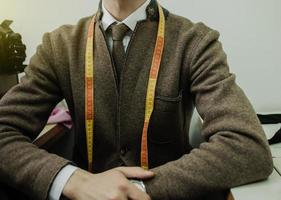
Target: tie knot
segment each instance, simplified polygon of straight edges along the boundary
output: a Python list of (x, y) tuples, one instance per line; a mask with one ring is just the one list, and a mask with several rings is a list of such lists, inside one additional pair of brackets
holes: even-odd
[(111, 25), (112, 35), (112, 39), (115, 41), (122, 41), (124, 37), (129, 30), (128, 26), (127, 26), (123, 23), (116, 25)]

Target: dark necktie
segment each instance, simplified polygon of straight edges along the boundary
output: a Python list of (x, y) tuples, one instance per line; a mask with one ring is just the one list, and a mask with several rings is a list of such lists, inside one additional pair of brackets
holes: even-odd
[(129, 30), (129, 29), (125, 24), (121, 23), (122, 24), (115, 25), (111, 25), (112, 34), (113, 44), (112, 54), (117, 73), (118, 79), (119, 82), (120, 78), (121, 72), (122, 70), (122, 66), (124, 65), (125, 59), (125, 49), (123, 44), (123, 40), (126, 34)]

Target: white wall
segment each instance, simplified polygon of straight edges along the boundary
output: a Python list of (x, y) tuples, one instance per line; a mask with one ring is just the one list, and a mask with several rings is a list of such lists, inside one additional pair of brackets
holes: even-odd
[[(214, 0), (210, 1), (204, 0), (160, 0), (161, 3), (171, 11), (178, 14), (189, 18), (195, 21), (202, 21), (211, 27), (217, 30), (221, 33), (221, 40), (227, 53), (231, 71), (237, 75), (237, 80), (239, 84), (244, 90), (258, 112), (281, 112), (281, 6), (281, 0)], [(28, 48), (28, 59), (35, 51), (36, 47), (41, 41), (42, 34), (66, 23), (76, 23), (79, 18), (90, 15), (96, 11), (99, 0), (0, 0), (0, 21), (6, 18), (12, 19), (15, 21), (13, 25), (14, 30), (21, 33)]]

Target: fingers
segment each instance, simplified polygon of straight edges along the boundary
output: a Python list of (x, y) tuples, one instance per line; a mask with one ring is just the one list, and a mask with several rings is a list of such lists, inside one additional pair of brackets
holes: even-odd
[(128, 190), (128, 198), (131, 200), (151, 200), (151, 199), (148, 194), (147, 194), (139, 189), (133, 184), (130, 183), (128, 187), (129, 187)]
[(154, 175), (155, 174), (151, 171), (148, 171), (143, 169), (139, 167), (119, 167), (115, 169), (117, 170), (124, 174), (127, 178), (144, 179), (152, 178)]

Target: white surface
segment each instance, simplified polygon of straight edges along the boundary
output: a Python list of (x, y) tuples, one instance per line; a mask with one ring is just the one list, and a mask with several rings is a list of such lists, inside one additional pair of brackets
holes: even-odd
[[(233, 1), (217, 0), (208, 1), (204, 0), (160, 0), (161, 3), (171, 11), (178, 14), (189, 18), (195, 21), (202, 21), (217, 30), (221, 33), (221, 38), (224, 48), (227, 53), (231, 71), (237, 74), (237, 80), (248, 96), (258, 112), (281, 112), (281, 92), (280, 94), (281, 84), (280, 78), (281, 70), (281, 60), (280, 56), (281, 50), (281, 0), (237, 0)], [(98, 5), (98, 0), (50, 0), (46, 1), (30, 0), (0, 0), (0, 21), (6, 18), (12, 19), (16, 22), (12, 25), (15, 31), (22, 33), (25, 42), (28, 48), (28, 59), (35, 51), (36, 46), (40, 43), (43, 33), (51, 30), (63, 24), (70, 23), (76, 23), (79, 18), (93, 14), (96, 10)]]
[(270, 145), (270, 147), (273, 159), (274, 158), (281, 158), (281, 143), (277, 143), (279, 144)]
[(272, 138), (277, 132), (281, 127), (281, 123), (277, 123), (279, 124), (270, 124), (262, 125), (263, 128), (265, 133), (268, 140)]
[(231, 191), (235, 200), (280, 200), (281, 198), (281, 178), (279, 174), (274, 170), (273, 174), (267, 180), (260, 182), (247, 185), (238, 187), (231, 189)]
[(279, 174), (280, 176), (281, 174), (281, 158), (275, 158), (273, 159), (274, 163), (274, 167)]

